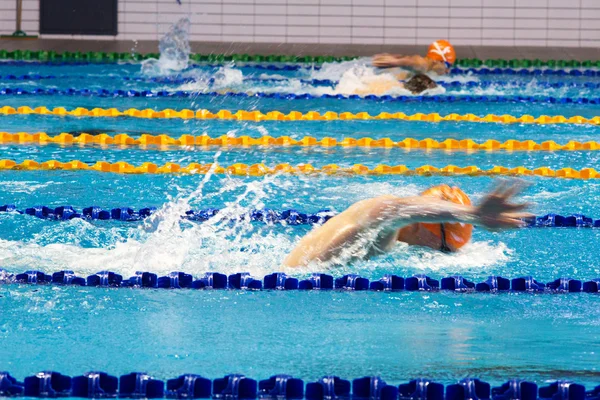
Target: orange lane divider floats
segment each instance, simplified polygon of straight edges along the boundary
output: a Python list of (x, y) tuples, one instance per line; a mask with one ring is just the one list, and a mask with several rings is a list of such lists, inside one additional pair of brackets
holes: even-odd
[(523, 115), (518, 117), (510, 115), (493, 115), (479, 116), (472, 114), (449, 114), (443, 116), (437, 113), (407, 115), (401, 112), (393, 113), (383, 112), (377, 115), (371, 115), (366, 112), (351, 113), (347, 112), (338, 113), (329, 111), (322, 114), (315, 111), (306, 112), (292, 111), (287, 114), (277, 111), (272, 111), (265, 114), (259, 111), (247, 111), (241, 110), (234, 113), (227, 110), (223, 110), (213, 113), (207, 110), (195, 110), (185, 109), (180, 111), (168, 109), (158, 111), (150, 109), (139, 110), (134, 108), (122, 111), (115, 108), (97, 108), (89, 109), (80, 107), (70, 110), (61, 107), (50, 109), (43, 107), (31, 108), (27, 106), (15, 108), (8, 106), (0, 107), (0, 115), (25, 115), (29, 114), (84, 117), (127, 117), (160, 119), (164, 118), (189, 119), (198, 119), (205, 120), (210, 119), (248, 121), (321, 121), (344, 120), (399, 120), (432, 122), (451, 121), (540, 124), (587, 124), (596, 125), (600, 124), (600, 116), (585, 118), (581, 116), (566, 117), (560, 115), (552, 116), (544, 115), (537, 117), (529, 115)]
[(476, 142), (471, 139), (458, 140), (450, 138), (440, 141), (429, 138), (420, 140), (413, 138), (406, 138), (397, 142), (387, 138), (376, 139), (368, 137), (358, 138), (345, 138), (341, 140), (329, 137), (320, 139), (310, 136), (306, 136), (301, 139), (295, 139), (288, 136), (274, 137), (270, 136), (254, 137), (245, 136), (233, 137), (223, 135), (219, 137), (183, 135), (178, 138), (163, 134), (159, 135), (142, 134), (138, 139), (125, 134), (119, 134), (112, 136), (106, 134), (92, 135), (85, 133), (74, 135), (67, 133), (51, 136), (44, 132), (34, 133), (21, 132), (17, 133), (0, 132), (0, 144), (17, 143), (32, 143), (41, 144), (52, 143), (64, 145), (92, 145), (146, 146), (152, 145), (161, 146), (229, 146), (233, 147), (246, 146), (296, 146), (309, 147), (313, 146), (326, 147), (349, 147), (372, 148), (376, 147), (391, 148), (419, 149), (466, 150), (477, 150), (494, 151), (498, 150), (515, 151), (561, 151), (600, 150), (600, 142), (590, 141), (586, 142), (570, 141), (564, 144), (560, 144), (553, 141), (546, 141), (539, 143), (532, 140), (509, 140), (502, 142), (495, 140), (488, 140), (484, 142)]
[(534, 176), (579, 179), (587, 179), (600, 178), (600, 173), (591, 167), (578, 170), (567, 168), (555, 170), (545, 167), (530, 169), (523, 167), (510, 168), (499, 166), (486, 170), (473, 166), (460, 167), (451, 165), (442, 168), (426, 165), (414, 169), (410, 169), (404, 165), (391, 166), (385, 165), (378, 165), (372, 169), (362, 164), (355, 164), (349, 167), (341, 167), (335, 164), (331, 164), (318, 168), (308, 164), (293, 165), (285, 163), (269, 167), (263, 164), (254, 164), (250, 165), (238, 163), (228, 166), (222, 166), (215, 164), (204, 164), (194, 163), (184, 166), (174, 163), (167, 163), (160, 166), (154, 163), (146, 162), (138, 166), (123, 162), (110, 163), (105, 161), (99, 161), (92, 165), (76, 160), (64, 163), (54, 160), (39, 162), (31, 160), (26, 160), (21, 163), (6, 159), (0, 161), (0, 170), (70, 170), (74, 171), (89, 170), (104, 172), (136, 174), (159, 174), (170, 173), (193, 174), (206, 174), (212, 171), (217, 174), (226, 174), (244, 176), (261, 176), (280, 173), (309, 175), (314, 174), (341, 175), (451, 175), (478, 176)]

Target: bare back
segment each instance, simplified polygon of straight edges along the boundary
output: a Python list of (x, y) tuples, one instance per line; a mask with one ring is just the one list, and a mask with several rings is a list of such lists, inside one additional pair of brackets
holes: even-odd
[[(359, 201), (340, 214), (334, 217), (322, 226), (312, 231), (302, 238), (296, 247), (284, 261), (284, 266), (289, 267), (305, 266), (314, 263), (328, 263), (337, 258), (344, 258), (348, 261), (358, 258), (368, 258), (388, 251), (396, 243), (397, 229), (384, 230), (382, 225), (373, 223), (373, 219), (386, 206), (386, 202), (396, 198), (394, 196), (383, 196), (375, 198)], [(345, 258), (343, 253), (347, 254)], [(359, 248), (355, 248), (358, 244)]]

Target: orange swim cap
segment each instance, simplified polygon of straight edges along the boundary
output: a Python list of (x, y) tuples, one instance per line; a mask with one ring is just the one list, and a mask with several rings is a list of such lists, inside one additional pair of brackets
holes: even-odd
[[(459, 223), (420, 223), (421, 226), (429, 231), (442, 240), (442, 246), (444, 243), (444, 237), (447, 245), (454, 249), (460, 248), (470, 241), (472, 234), (473, 226), (469, 224)], [(432, 187), (421, 193), (421, 196), (429, 196), (459, 204), (467, 205), (471, 205), (470, 199), (462, 190), (457, 187), (451, 187), (445, 184)]]
[(426, 57), (433, 60), (440, 61), (447, 63), (452, 66), (456, 60), (456, 54), (454, 49), (452, 45), (448, 41), (444, 40), (439, 40), (434, 42), (429, 46), (428, 51)]

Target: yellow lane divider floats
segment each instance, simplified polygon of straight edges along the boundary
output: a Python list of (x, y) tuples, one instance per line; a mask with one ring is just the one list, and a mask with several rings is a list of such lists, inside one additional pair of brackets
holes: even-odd
[(50, 109), (43, 107), (32, 108), (28, 107), (21, 107), (15, 108), (8, 106), (0, 107), (0, 115), (29, 114), (66, 116), (111, 117), (118, 117), (123, 116), (141, 118), (155, 118), (200, 119), (204, 120), (211, 119), (247, 121), (291, 121), (352, 120), (400, 120), (433, 122), (450, 121), (513, 123), (554, 124), (564, 123), (575, 124), (600, 124), (600, 116), (589, 118), (578, 116), (569, 117), (561, 116), (549, 116), (545, 115), (537, 117), (526, 115), (518, 117), (510, 115), (496, 115), (490, 114), (482, 117), (472, 114), (450, 114), (443, 116), (437, 113), (424, 114), (420, 113), (409, 115), (400, 112), (394, 113), (388, 113), (384, 112), (377, 115), (371, 115), (366, 112), (351, 113), (347, 112), (338, 113), (329, 111), (322, 114), (315, 111), (303, 113), (294, 110), (287, 114), (277, 111), (272, 111), (265, 114), (259, 111), (245, 111), (241, 110), (234, 113), (227, 110), (223, 110), (213, 113), (207, 110), (201, 110), (197, 111), (186, 109), (180, 111), (169, 109), (158, 111), (147, 109), (142, 110), (132, 109), (121, 111), (115, 108), (104, 109), (100, 108), (88, 109), (80, 107), (70, 110), (61, 107)]
[(167, 163), (161, 166), (148, 162), (135, 166), (126, 162), (111, 163), (103, 161), (99, 161), (92, 165), (76, 160), (64, 163), (54, 160), (39, 163), (28, 159), (19, 164), (12, 160), (0, 160), (0, 170), (91, 170), (105, 172), (136, 174), (159, 174), (170, 173), (193, 174), (207, 174), (212, 168), (214, 173), (247, 176), (261, 176), (280, 173), (310, 175), (315, 174), (342, 175), (457, 175), (483, 176), (487, 175), (534, 176), (580, 179), (587, 179), (600, 178), (600, 173), (590, 167), (579, 170), (568, 168), (553, 170), (547, 167), (542, 167), (531, 170), (524, 167), (509, 168), (498, 166), (485, 170), (472, 166), (460, 167), (451, 165), (441, 168), (426, 165), (414, 169), (410, 169), (404, 165), (391, 166), (385, 165), (379, 165), (371, 169), (363, 164), (355, 164), (346, 168), (331, 164), (318, 168), (308, 164), (293, 165), (286, 163), (270, 167), (263, 164), (254, 164), (250, 165), (238, 163), (228, 166), (220, 166), (216, 164), (204, 164), (194, 163), (184, 166), (174, 163)]
[(299, 140), (286, 136), (277, 137), (265, 136), (255, 138), (247, 136), (231, 137), (224, 135), (218, 137), (185, 135), (176, 138), (166, 135), (154, 135), (144, 134), (137, 138), (133, 138), (126, 134), (119, 134), (112, 136), (106, 134), (92, 135), (85, 133), (75, 136), (65, 132), (52, 137), (43, 132), (35, 133), (14, 133), (0, 132), (0, 143), (52, 143), (66, 145), (72, 144), (83, 145), (91, 144), (102, 145), (141, 146), (155, 145), (160, 146), (297, 146), (308, 147), (312, 146), (329, 147), (354, 147), (371, 148), (375, 147), (392, 148), (419, 149), (476, 150), (538, 151), (583, 150), (600, 150), (600, 142), (590, 141), (586, 142), (570, 141), (565, 144), (559, 144), (553, 141), (546, 141), (539, 143), (532, 140), (508, 140), (504, 142), (493, 140), (478, 143), (471, 139), (458, 140), (449, 138), (441, 142), (430, 138), (419, 140), (412, 138), (406, 138), (397, 142), (387, 138), (375, 139), (367, 137), (361, 138), (345, 138), (341, 140), (329, 137), (320, 139), (310, 136), (306, 136)]

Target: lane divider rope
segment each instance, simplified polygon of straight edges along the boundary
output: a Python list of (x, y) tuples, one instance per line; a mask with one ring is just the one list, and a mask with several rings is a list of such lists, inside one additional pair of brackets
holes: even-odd
[[(130, 82), (141, 82), (167, 84), (181, 84), (201, 82), (211, 84), (215, 82), (216, 78), (200, 79), (193, 77), (150, 77), (128, 76), (103, 76), (95, 75), (91, 76), (81, 75), (47, 75), (31, 74), (19, 75), (7, 74), (9, 75), (0, 76), (0, 80), (11, 81), (29, 81), (52, 80), (58, 80), (62, 79), (71, 80), (80, 80), (101, 79), (116, 80)], [(243, 81), (272, 83), (285, 82), (291, 79), (297, 79), (296, 77), (282, 78), (259, 78), (248, 76), (243, 78)], [(308, 79), (299, 79), (301, 83), (319, 86), (331, 86), (337, 84), (337, 81), (330, 80)]]
[(251, 164), (236, 163), (229, 166), (221, 166), (217, 164), (209, 164), (191, 163), (185, 167), (176, 163), (168, 162), (161, 166), (150, 162), (145, 162), (138, 166), (123, 161), (112, 163), (104, 161), (98, 161), (92, 165), (76, 160), (63, 163), (55, 160), (51, 160), (40, 163), (32, 160), (26, 160), (20, 163), (13, 160), (2, 159), (0, 163), (0, 170), (41, 170), (92, 171), (131, 174), (206, 174), (211, 171), (216, 174), (225, 174), (241, 176), (262, 176), (274, 174), (325, 175), (340, 176), (363, 175), (412, 175), (435, 176), (535, 176), (553, 178), (582, 179), (589, 179), (600, 178), (600, 173), (592, 168), (585, 168), (578, 170), (571, 168), (565, 168), (554, 170), (548, 167), (529, 169), (522, 166), (511, 168), (496, 166), (486, 170), (475, 166), (460, 167), (452, 165), (439, 168), (430, 165), (426, 165), (412, 169), (404, 165), (391, 166), (380, 164), (372, 168), (358, 163), (348, 167), (341, 167), (335, 163), (316, 168), (310, 164), (298, 164), (294, 166), (288, 163), (277, 164), (273, 167), (269, 167), (264, 164)]
[(205, 120), (211, 119), (247, 121), (321, 121), (354, 120), (395, 120), (437, 122), (446, 121), (510, 123), (541, 124), (585, 124), (596, 125), (600, 124), (600, 115), (589, 118), (578, 116), (567, 117), (560, 115), (551, 116), (547, 115), (536, 117), (529, 115), (523, 115), (518, 117), (510, 115), (499, 115), (489, 114), (483, 117), (472, 114), (449, 114), (443, 116), (437, 113), (417, 113), (410, 116), (400, 112), (394, 113), (383, 112), (377, 115), (371, 115), (367, 112), (359, 112), (355, 113), (345, 112), (338, 113), (329, 111), (322, 113), (315, 111), (302, 112), (292, 111), (287, 114), (277, 111), (270, 111), (265, 114), (259, 111), (248, 111), (240, 110), (234, 113), (228, 110), (221, 110), (215, 113), (205, 109), (195, 111), (188, 109), (180, 110), (166, 109), (158, 111), (151, 109), (138, 110), (133, 108), (121, 111), (115, 108), (96, 108), (90, 109), (79, 107), (69, 110), (63, 107), (51, 109), (44, 107), (33, 108), (26, 106), (16, 108), (9, 106), (2, 106), (0, 110), (0, 115), (47, 115), (88, 117), (120, 117), (124, 116), (138, 118), (198, 119)]
[[(301, 280), (281, 272), (277, 272), (266, 275), (262, 280), (254, 278), (247, 272), (236, 273), (228, 276), (217, 272), (208, 272), (197, 278), (184, 272), (175, 271), (161, 277), (151, 272), (139, 271), (129, 279), (123, 279), (123, 276), (111, 271), (101, 271), (86, 278), (78, 276), (69, 270), (58, 271), (50, 275), (38, 270), (31, 270), (16, 274), (0, 269), (0, 283), (47, 284), (111, 287), (137, 287), (175, 289), (218, 289), (325, 290), (329, 289), (387, 291), (405, 290), (410, 291), (435, 291), (440, 289), (440, 281), (423, 274), (418, 274), (407, 278), (387, 273), (377, 281), (371, 281), (354, 273), (335, 278), (331, 275), (320, 273), (312, 273), (308, 279)], [(543, 283), (530, 276), (519, 277), (511, 280), (500, 276), (489, 276), (485, 282), (475, 283), (459, 275), (441, 278), (441, 290), (460, 292), (500, 292), (505, 291), (551, 293), (577, 293), (581, 292), (600, 293), (600, 278), (585, 281), (564, 277), (559, 278), (549, 283)]]
[[(23, 209), (17, 209), (15, 205), (1, 205), (0, 213), (12, 213), (32, 216), (42, 219), (57, 220), (64, 221), (74, 219), (99, 220), (140, 221), (152, 215), (158, 210), (154, 207), (146, 207), (136, 210), (131, 207), (122, 207), (107, 209), (95, 206), (85, 207), (80, 211), (70, 206), (49, 207), (40, 205)], [(256, 209), (234, 217), (224, 216), (229, 220), (248, 220), (269, 223), (281, 223), (288, 225), (322, 224), (337, 214), (327, 208), (314, 213), (306, 213), (291, 209), (286, 210)], [(551, 213), (541, 216), (523, 219), (527, 227), (555, 227), (600, 228), (600, 219), (594, 219), (581, 214), (563, 215)], [(217, 208), (209, 208), (200, 210), (188, 210), (181, 217), (188, 220), (202, 222), (218, 215), (223, 215), (221, 210)]]
[[(550, 67), (546, 68), (537, 68), (533, 69), (525, 68), (491, 68), (485, 67), (481, 68), (465, 67), (458, 66), (450, 69), (450, 74), (466, 75), (470, 74), (483, 75), (495, 75), (504, 74), (511, 75), (534, 76), (546, 75), (547, 76), (585, 76), (589, 77), (600, 76), (600, 70), (592, 69), (571, 68), (567, 69)], [(305, 69), (310, 70), (320, 70), (323, 66), (317, 63), (293, 64), (269, 64), (239, 61), (234, 65), (238, 68), (249, 68), (258, 70), (279, 71), (297, 71)], [(0, 61), (0, 66), (28, 66), (37, 65), (51, 67), (66, 66), (84, 66), (98, 64), (111, 64), (115, 62), (97, 62), (70, 60), (71, 61), (59, 61)], [(214, 68), (222, 66), (224, 62), (212, 64), (203, 62), (198, 63), (192, 62), (188, 65), (188, 68)], [(130, 63), (136, 60), (118, 60), (119, 63)]]
[(21, 383), (7, 372), (0, 372), (0, 396), (54, 397), (155, 399), (160, 398), (183, 399), (234, 399), (303, 400), (352, 399), (391, 400), (425, 398), (429, 400), (468, 400), (472, 399), (493, 400), (530, 400), (563, 398), (571, 400), (598, 400), (600, 396), (600, 386), (586, 392), (585, 386), (566, 380), (557, 381), (539, 389), (536, 383), (515, 378), (492, 390), (490, 384), (475, 378), (464, 378), (454, 384), (444, 385), (425, 378), (420, 378), (398, 385), (388, 385), (380, 376), (367, 376), (350, 381), (333, 375), (329, 375), (305, 384), (303, 380), (287, 375), (274, 375), (267, 379), (258, 381), (241, 374), (233, 374), (212, 380), (196, 374), (185, 374), (165, 382), (146, 373), (134, 372), (118, 377), (99, 371), (88, 372), (80, 376), (72, 377), (51, 371), (43, 371), (27, 377)]
[(217, 96), (255, 98), (269, 98), (281, 100), (301, 100), (324, 99), (394, 101), (428, 103), (432, 102), (439, 103), (471, 102), (502, 103), (539, 103), (562, 104), (600, 104), (600, 97), (579, 97), (575, 98), (567, 97), (539, 96), (504, 95), (426, 95), (414, 96), (402, 95), (398, 96), (386, 95), (355, 95), (329, 94), (315, 95), (308, 93), (297, 94), (291, 93), (243, 92), (218, 92), (168, 91), (136, 90), (130, 89), (126, 90), (118, 89), (113, 90), (101, 89), (75, 89), (71, 88), (63, 89), (54, 89), (36, 88), (27, 90), (20, 88), (0, 88), (0, 95), (9, 96), (78, 96), (116, 98), (154, 98), (175, 97), (179, 98), (198, 97), (213, 97)]
[[(600, 76), (600, 70), (590, 69), (543, 69), (487, 68), (465, 68), (455, 67), (450, 70), (450, 74), (461, 75), (501, 75), (540, 76), (550, 76), (593, 77)], [(299, 71), (304, 69), (309, 70), (319, 70), (323, 67), (318, 64), (268, 64), (246, 63), (238, 63), (234, 66), (238, 68), (244, 68), (269, 71)], [(51, 67), (68, 66), (84, 66), (98, 64), (93, 62), (79, 61), (61, 62), (47, 61), (43, 62), (19, 61), (0, 61), (0, 66), (26, 66), (37, 65)], [(224, 64), (190, 63), (187, 68), (192, 69), (217, 68)]]
[(0, 144), (19, 143), (24, 144), (28, 143), (45, 144), (50, 143), (64, 145), (88, 145), (149, 146), (213, 146), (230, 147), (269, 146), (334, 147), (385, 148), (420, 149), (464, 150), (507, 151), (593, 151), (600, 150), (600, 142), (592, 141), (582, 142), (571, 140), (564, 144), (560, 144), (550, 140), (539, 143), (532, 140), (516, 140), (512, 139), (502, 142), (491, 139), (484, 142), (477, 142), (472, 139), (459, 139), (448, 138), (442, 141), (429, 138), (420, 140), (413, 138), (407, 138), (397, 141), (387, 138), (374, 139), (369, 137), (357, 138), (345, 138), (341, 140), (330, 137), (320, 139), (310, 136), (306, 136), (301, 139), (295, 139), (289, 136), (272, 137), (268, 135), (259, 137), (242, 136), (232, 137), (225, 135), (214, 137), (206, 135), (183, 135), (178, 138), (164, 134), (158, 135), (143, 134), (137, 139), (124, 133), (112, 136), (105, 133), (94, 135), (83, 132), (77, 135), (66, 133), (50, 136), (45, 132), (32, 133), (20, 132), (16, 133), (0, 132)]
[(581, 77), (579, 76), (593, 77), (600, 76), (600, 70), (590, 69), (572, 69), (568, 70), (562, 69), (531, 69), (499, 68), (452, 68), (449, 74), (454, 74), (467, 75), (471, 74), (478, 75), (509, 75), (532, 76), (562, 76)]
[[(567, 81), (551, 82), (538, 81), (534, 82), (528, 81), (515, 81), (495, 80), (493, 81), (448, 81), (438, 82), (438, 84), (444, 87), (452, 89), (469, 88), (487, 88), (494, 87), (517, 88), (540, 88), (556, 89), (569, 88), (591, 89), (591, 90), (600, 88), (600, 83), (592, 82), (571, 82)], [(328, 82), (320, 81), (315, 84), (326, 85)]]
[[(157, 209), (153, 207), (147, 207), (136, 210), (130, 207), (111, 208), (110, 210), (95, 206), (86, 207), (79, 211), (70, 206), (49, 207), (45, 206), (37, 206), (26, 208), (22, 210), (18, 209), (13, 205), (2, 205), (0, 209), (0, 213), (13, 213), (33, 216), (42, 219), (66, 221), (73, 219), (98, 220), (138, 221), (145, 219), (155, 213)], [(270, 209), (251, 210), (243, 215), (236, 216), (233, 220), (246, 220), (262, 222), (269, 224), (280, 223), (289, 225), (323, 224), (336, 214), (330, 210), (321, 210), (315, 213), (303, 213), (292, 209), (279, 211)], [(207, 209), (186, 211), (181, 217), (187, 220), (199, 222), (206, 221), (222, 212), (220, 209), (211, 208)]]

